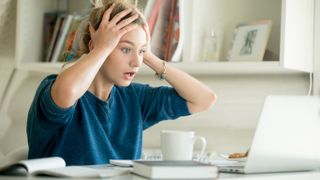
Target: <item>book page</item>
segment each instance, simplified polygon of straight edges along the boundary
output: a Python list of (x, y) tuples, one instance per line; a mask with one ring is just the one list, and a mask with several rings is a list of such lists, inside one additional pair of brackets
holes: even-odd
[(112, 159), (108, 162), (111, 162), (109, 163), (116, 166), (125, 167), (132, 167), (133, 165), (133, 161), (131, 160), (124, 160)]
[(31, 174), (32, 173), (39, 170), (49, 169), (58, 168), (62, 168), (66, 166), (66, 164), (65, 162), (62, 158), (58, 157), (48, 157), (50, 158), (45, 158), (29, 160), (24, 160), (19, 162), (18, 164), (21, 165), (25, 166), (28, 172), (29, 173)]
[(46, 175), (59, 177), (63, 177), (90, 178), (95, 178), (97, 177), (102, 178), (106, 178), (116, 176), (129, 174), (130, 170), (127, 168), (117, 168), (113, 167), (97, 168), (92, 167), (76, 166), (66, 166), (68, 167), (54, 169), (50, 169), (38, 171), (32, 174), (33, 175)]

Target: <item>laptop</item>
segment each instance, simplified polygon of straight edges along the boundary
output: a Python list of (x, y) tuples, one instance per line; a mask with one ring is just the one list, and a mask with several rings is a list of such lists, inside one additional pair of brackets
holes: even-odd
[(219, 167), (220, 172), (248, 173), (288, 172), (291, 171), (305, 171), (319, 169), (320, 165), (320, 97), (312, 96), (268, 96), (265, 101), (250, 149), (246, 162), (241, 165), (223, 166)]

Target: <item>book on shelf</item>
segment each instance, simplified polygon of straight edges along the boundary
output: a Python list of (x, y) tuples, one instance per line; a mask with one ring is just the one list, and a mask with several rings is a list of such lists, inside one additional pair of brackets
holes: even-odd
[[(145, 11), (146, 17), (148, 20), (149, 25), (151, 34), (151, 48), (154, 53), (159, 57), (167, 61), (177, 62), (181, 60), (183, 42), (181, 30), (182, 26), (181, 25), (181, 12), (180, 14), (181, 9), (179, 0), (166, 1), (157, 0), (148, 1)], [(149, 10), (152, 9), (152, 11)]]
[(49, 158), (44, 158), (28, 160), (22, 160), (18, 162), (13, 162), (2, 164), (0, 166), (0, 175), (17, 175), (38, 176), (43, 175), (47, 176), (60, 177), (85, 178), (104, 178), (117, 176), (129, 174), (130, 170), (125, 168), (121, 168), (113, 167), (105, 165), (81, 166), (66, 166), (65, 162), (62, 158), (58, 157), (47, 157)]
[(43, 29), (43, 45), (42, 43), (43, 49), (43, 54), (42, 59), (45, 60), (48, 53), (49, 48), (51, 40), (52, 40), (53, 35), (58, 15), (58, 12), (48, 12), (44, 14)]
[(74, 15), (72, 18), (70, 26), (68, 29), (68, 30), (64, 39), (63, 46), (59, 53), (59, 56), (57, 61), (61, 62), (65, 62), (66, 60), (66, 53), (68, 53), (72, 51), (75, 38), (76, 34), (77, 31), (79, 26), (82, 21), (82, 19), (80, 15)]
[[(53, 50), (57, 41), (57, 39), (60, 29), (61, 31), (61, 27), (64, 17), (65, 16), (61, 16), (59, 15), (56, 20), (52, 36), (50, 42), (46, 55), (46, 57), (44, 61), (46, 62), (50, 62), (52, 56)], [(44, 29), (46, 29), (45, 27)]]
[(70, 28), (73, 17), (73, 15), (64, 15), (64, 18), (62, 23), (61, 28), (57, 37), (56, 38), (56, 43), (52, 51), (52, 56), (50, 60), (50, 62), (57, 62), (59, 58), (59, 56), (62, 50), (65, 40), (67, 36), (67, 34)]
[(172, 24), (171, 37), (168, 41), (169, 46), (167, 49), (168, 53), (169, 51), (168, 59), (173, 62), (179, 62), (181, 61), (183, 46), (184, 41), (183, 37), (184, 37), (183, 21), (184, 19), (183, 14), (184, 10), (182, 8), (184, 7), (180, 5), (185, 2), (180, 0), (176, 0), (175, 6), (174, 9), (174, 13), (172, 17), (171, 18)]
[(153, 32), (151, 36), (151, 48), (155, 55), (156, 55), (161, 59), (165, 59), (165, 54), (167, 37), (168, 21), (168, 15), (170, 11), (170, 1), (161, 1), (161, 6), (159, 10), (159, 15), (158, 13), (157, 18), (154, 25), (154, 28)]
[[(71, 51), (74, 37), (79, 26), (82, 20), (81, 15), (69, 14), (59, 12), (53, 13), (47, 13), (45, 14), (43, 39), (44, 53), (45, 54), (44, 61), (47, 62), (64, 62), (65, 58), (64, 54)], [(55, 22), (52, 16), (57, 15)], [(54, 27), (51, 26), (54, 22)]]
[(162, 0), (149, 0), (147, 3), (144, 13), (145, 16), (148, 21), (148, 23), (150, 31), (150, 35), (152, 36), (155, 26), (159, 13), (160, 10), (162, 5)]
[(218, 176), (218, 168), (215, 166), (210, 164), (206, 164), (194, 161), (147, 161), (142, 160), (140, 161), (133, 161), (133, 173), (147, 178), (156, 179), (196, 179), (217, 178)]
[(170, 12), (168, 26), (167, 38), (166, 49), (165, 53), (166, 51), (165, 59), (170, 60), (172, 56), (172, 51), (174, 51), (175, 50), (171, 47), (174, 46), (173, 41), (175, 37), (175, 33), (174, 24), (176, 24), (178, 23), (175, 23), (175, 19), (176, 11), (178, 10), (177, 5), (177, 0), (171, 0), (170, 7)]

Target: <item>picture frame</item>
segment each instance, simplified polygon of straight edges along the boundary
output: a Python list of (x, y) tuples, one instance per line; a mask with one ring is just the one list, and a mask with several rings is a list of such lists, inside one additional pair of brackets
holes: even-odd
[(242, 23), (237, 26), (234, 31), (232, 44), (231, 48), (229, 52), (229, 61), (262, 61), (266, 48), (269, 38), (271, 30), (272, 22), (271, 20), (260, 20), (262, 21), (257, 21), (249, 23)]

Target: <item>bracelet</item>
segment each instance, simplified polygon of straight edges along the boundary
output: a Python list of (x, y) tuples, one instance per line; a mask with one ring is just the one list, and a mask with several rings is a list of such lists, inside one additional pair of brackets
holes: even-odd
[(158, 77), (159, 80), (165, 80), (166, 76), (167, 66), (167, 62), (165, 61), (163, 61), (163, 72), (159, 74), (158, 73), (154, 74)]

